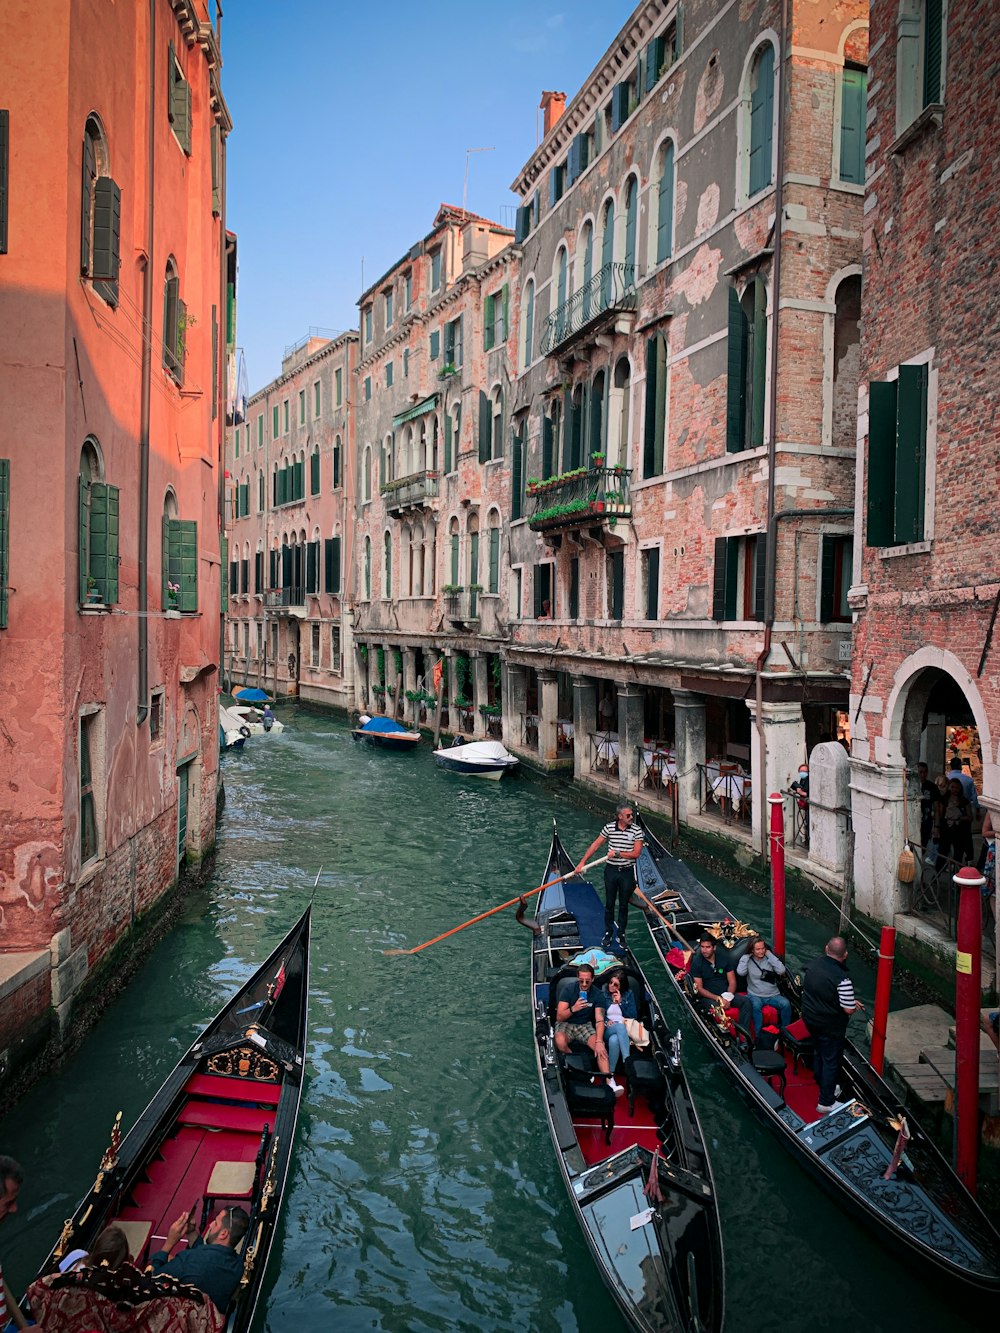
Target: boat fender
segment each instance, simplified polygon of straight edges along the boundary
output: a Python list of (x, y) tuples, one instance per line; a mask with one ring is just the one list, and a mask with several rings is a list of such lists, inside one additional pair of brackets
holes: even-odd
[(240, 734), (245, 738), (249, 738), (252, 733), (250, 727), (243, 723), (239, 729)]

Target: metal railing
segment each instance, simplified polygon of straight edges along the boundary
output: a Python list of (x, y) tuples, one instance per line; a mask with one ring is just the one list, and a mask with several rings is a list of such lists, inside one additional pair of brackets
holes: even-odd
[(702, 814), (720, 815), (725, 823), (732, 823), (734, 819), (745, 821), (751, 819), (751, 777), (736, 764), (722, 763), (718, 764), (698, 764), (699, 778), (699, 809)]
[(305, 598), (304, 587), (300, 585), (267, 591), (264, 595), (264, 604), (268, 607), (275, 608), (297, 606), (305, 606)]
[(539, 347), (543, 355), (549, 355), (591, 323), (606, 314), (624, 310), (634, 310), (636, 306), (635, 264), (613, 263), (603, 266), (597, 273), (544, 320)]
[[(931, 853), (930, 848), (912, 847), (917, 861), (917, 874), (908, 888), (908, 901), (905, 909), (908, 914), (920, 916), (939, 928), (951, 939), (956, 939), (959, 892), (953, 878), (963, 866), (961, 862), (938, 853)], [(992, 892), (982, 895), (984, 951), (992, 957), (995, 937), (996, 888)]]
[(439, 493), (439, 473), (435, 470), (424, 470), (380, 485), (380, 491), (389, 512), (423, 504), (430, 499), (437, 498)]
[(531, 488), (528, 497), (533, 506), (527, 517), (531, 530), (545, 530), (564, 527), (599, 524), (615, 525), (619, 519), (628, 519), (631, 514), (630, 482), (631, 470), (619, 467), (594, 466), (562, 478), (541, 481)]

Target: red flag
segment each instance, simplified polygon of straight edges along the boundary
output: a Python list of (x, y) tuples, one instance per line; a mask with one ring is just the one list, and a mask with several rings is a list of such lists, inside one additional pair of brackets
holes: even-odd
[(443, 673), (443, 659), (439, 659), (433, 666), (432, 675), (433, 686), (435, 694), (439, 694)]

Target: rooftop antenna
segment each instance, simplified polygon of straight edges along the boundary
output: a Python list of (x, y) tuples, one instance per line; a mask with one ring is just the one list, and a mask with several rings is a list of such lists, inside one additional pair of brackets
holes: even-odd
[(469, 170), (469, 159), (471, 154), (476, 153), (495, 151), (495, 146), (489, 147), (471, 147), (466, 149), (465, 177), (464, 178), (462, 211), (464, 219), (467, 212), (466, 208)]

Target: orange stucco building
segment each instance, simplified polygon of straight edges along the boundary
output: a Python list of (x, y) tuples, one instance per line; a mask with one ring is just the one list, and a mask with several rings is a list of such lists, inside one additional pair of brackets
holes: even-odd
[(226, 399), (222, 369), (226, 338), (225, 139), (231, 125), (220, 88), (219, 16), (215, 0), (151, 0), (109, 8), (79, 0), (8, 0), (0, 9), (4, 75), (0, 104), (0, 608), (0, 809), (0, 1062), (13, 1062), (65, 1021), (102, 958), (173, 887), (186, 861), (200, 861), (213, 845), (218, 774), (217, 668), (220, 644), (220, 461)]

